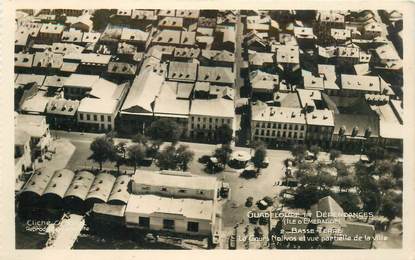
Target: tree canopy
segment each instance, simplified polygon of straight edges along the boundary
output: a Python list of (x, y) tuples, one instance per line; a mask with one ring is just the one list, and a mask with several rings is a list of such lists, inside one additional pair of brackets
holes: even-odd
[(128, 147), (128, 156), (129, 160), (133, 163), (134, 167), (134, 171), (136, 171), (136, 168), (139, 163), (145, 158), (145, 152), (146, 150), (143, 144), (134, 144)]
[(165, 148), (157, 155), (157, 159), (156, 163), (158, 167), (162, 170), (181, 170), (186, 171), (188, 168), (188, 164), (193, 160), (194, 154), (189, 148), (189, 147), (185, 145), (180, 145), (177, 149), (174, 145), (170, 145)]
[(98, 163), (100, 168), (101, 171), (102, 169), (102, 164), (105, 162), (110, 160), (115, 157), (116, 152), (112, 138), (110, 138), (106, 136), (102, 136), (94, 139), (90, 145), (90, 149), (92, 153), (89, 158), (90, 159)]
[(176, 143), (180, 138), (183, 132), (182, 126), (181, 126), (175, 121), (171, 119), (167, 118), (163, 118), (153, 122), (147, 131), (147, 135), (153, 140), (163, 140), (161, 141)]
[(216, 129), (214, 134), (216, 142), (222, 144), (229, 144), (232, 140), (233, 131), (231, 127), (227, 124), (223, 124)]

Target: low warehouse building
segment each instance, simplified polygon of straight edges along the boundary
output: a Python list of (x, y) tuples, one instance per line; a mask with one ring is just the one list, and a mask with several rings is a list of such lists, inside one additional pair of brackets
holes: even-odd
[(115, 182), (115, 178), (113, 175), (106, 173), (101, 173), (96, 176), (94, 181), (91, 187), (90, 188), (85, 200), (85, 204), (87, 208), (87, 209), (91, 209), (93, 207), (94, 203), (105, 203), (107, 202)]
[(77, 212), (85, 212), (86, 208), (84, 203), (90, 189), (94, 181), (95, 177), (91, 172), (85, 171), (79, 171), (76, 175), (68, 189), (65, 194), (64, 199), (64, 203), (66, 208), (72, 211)]
[(63, 198), (71, 183), (75, 175), (73, 171), (66, 169), (56, 170), (55, 172), (42, 196), (42, 203), (45, 207), (55, 209), (59, 209), (63, 208)]
[(131, 179), (129, 175), (121, 175), (116, 178), (116, 179), (108, 200), (108, 204), (117, 205), (126, 205), (128, 201), (130, 194), (128, 190), (128, 186)]
[(169, 198), (152, 195), (131, 195), (125, 211), (125, 219), (127, 227), (132, 227), (147, 230), (178, 233), (201, 236), (211, 236), (215, 221), (215, 215), (214, 204), (212, 200), (203, 200), (182, 198), (180, 199)]
[(19, 207), (36, 207), (40, 206), (41, 198), (53, 176), (53, 172), (44, 171), (42, 172), (38, 172), (34, 173), (25, 185), (22, 190), (18, 197), (19, 197)]

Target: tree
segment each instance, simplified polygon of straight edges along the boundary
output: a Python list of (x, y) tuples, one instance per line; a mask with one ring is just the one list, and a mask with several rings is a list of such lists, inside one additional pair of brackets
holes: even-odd
[(305, 145), (301, 144), (296, 144), (292, 146), (291, 152), (292, 156), (298, 161), (300, 161), (304, 160), (307, 149)]
[(340, 178), (337, 180), (337, 184), (339, 187), (341, 192), (343, 189), (347, 191), (351, 188), (355, 186), (356, 186), (356, 184), (355, 179), (351, 176), (345, 176)]
[[(363, 209), (366, 213), (367, 212), (377, 213), (381, 204), (381, 199), (380, 194), (374, 191), (370, 190), (365, 190), (360, 193), (360, 197), (362, 201), (363, 205)], [(367, 223), (369, 219), (369, 214), (366, 220)]]
[(319, 152), (320, 154), (321, 148), (317, 145), (312, 145), (310, 148), (310, 152), (314, 154), (314, 161), (317, 160), (318, 156)]
[(183, 130), (181, 126), (175, 121), (171, 119), (167, 118), (163, 118), (153, 122), (147, 131), (148, 136), (153, 140), (161, 140), (167, 142), (177, 143), (181, 136), (183, 132)]
[(180, 145), (177, 149), (173, 144), (167, 147), (157, 155), (157, 166), (162, 170), (168, 170), (166, 169), (176, 170), (178, 169), (184, 171), (188, 170), (188, 164), (193, 160), (194, 154), (189, 148), (189, 147), (185, 145)]
[(144, 145), (145, 146), (147, 146), (148, 142), (148, 138), (144, 135), (140, 133), (137, 133), (136, 135), (131, 138), (132, 142), (136, 143), (140, 143)]
[(136, 170), (137, 166), (145, 157), (145, 147), (141, 144), (135, 144), (128, 147), (128, 156), (129, 160), (133, 163), (134, 167), (134, 173)]
[(352, 212), (357, 212), (361, 209), (357, 206), (360, 204), (360, 199), (358, 195), (352, 193), (346, 192), (341, 192), (339, 193), (334, 195), (334, 198), (342, 208), (345, 212), (354, 213)]
[(340, 151), (335, 149), (331, 149), (330, 152), (330, 160), (334, 163), (335, 160), (341, 156), (341, 152)]
[(176, 153), (176, 158), (178, 165), (179, 169), (183, 170), (181, 171), (186, 171), (188, 168), (188, 164), (193, 160), (194, 154), (189, 148), (187, 145), (181, 145), (177, 148)]
[(105, 28), (109, 22), (110, 16), (116, 12), (116, 10), (102, 9), (100, 9), (95, 11), (91, 19), (93, 22), (93, 28), (95, 31), (99, 31), (105, 29)]
[(255, 167), (257, 168), (257, 172), (259, 172), (262, 167), (264, 161), (266, 157), (267, 152), (265, 147), (261, 146), (257, 148), (256, 147), (254, 154), (254, 155), (252, 158), (252, 162), (253, 162)]
[(321, 191), (315, 186), (313, 186), (309, 185), (311, 186), (299, 187), (296, 191), (296, 193), (294, 197), (293, 204), (294, 206), (298, 208), (309, 209), (312, 205), (316, 203), (322, 198), (331, 195), (331, 192), (326, 190), (322, 191)]
[(401, 195), (393, 194), (391, 191), (384, 196), (381, 207), (380, 208), (379, 213), (384, 216), (390, 221), (394, 219), (396, 217), (402, 217), (402, 197)]
[(122, 154), (124, 159), (125, 159), (127, 150), (126, 142), (123, 141), (119, 142), (116, 146), (115, 144), (115, 148), (117, 152)]
[(382, 147), (376, 145), (371, 147), (367, 150), (367, 155), (370, 161), (381, 160), (385, 159), (389, 157), (387, 151), (387, 150)]
[(350, 175), (351, 173), (349, 168), (344, 162), (340, 161), (336, 161), (334, 162), (334, 166), (335, 168), (337, 173), (336, 178), (336, 180), (341, 177), (345, 177)]
[(225, 165), (229, 162), (230, 157), (232, 153), (232, 150), (230, 146), (231, 145), (225, 144), (219, 148), (215, 149), (213, 156), (219, 160), (217, 161)]
[(233, 131), (231, 127), (227, 124), (223, 124), (216, 129), (214, 134), (216, 142), (222, 144), (229, 144), (232, 140)]
[(102, 169), (102, 164), (105, 162), (114, 158), (115, 150), (114, 144), (112, 139), (105, 136), (101, 136), (94, 139), (90, 145), (90, 149), (92, 152), (91, 156), (87, 159), (90, 159), (98, 163), (101, 171)]
[(162, 170), (173, 169), (175, 170), (177, 168), (177, 164), (175, 156), (176, 156), (176, 150), (175, 146), (171, 145), (169, 145), (160, 152), (157, 154), (156, 159), (157, 159), (156, 163), (158, 167)]
[(151, 145), (147, 148), (147, 156), (150, 157), (156, 157), (159, 151), (160, 147), (163, 143), (163, 141), (159, 139), (156, 139), (151, 141)]

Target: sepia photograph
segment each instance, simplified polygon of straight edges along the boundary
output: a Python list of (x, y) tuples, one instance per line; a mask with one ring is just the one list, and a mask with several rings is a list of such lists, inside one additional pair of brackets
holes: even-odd
[(15, 249), (68, 250), (136, 250), (173, 249), (214, 250), (399, 249), (403, 249), (403, 211), (404, 81), (403, 42), (404, 15), (400, 10), (388, 9), (273, 9), (153, 9), (78, 9), (72, 9), (14, 9), (14, 176), (14, 211)]

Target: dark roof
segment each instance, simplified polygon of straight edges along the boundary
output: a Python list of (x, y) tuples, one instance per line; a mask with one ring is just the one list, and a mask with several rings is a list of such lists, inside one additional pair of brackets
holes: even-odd
[(357, 136), (365, 136), (366, 129), (370, 129), (372, 138), (379, 136), (379, 118), (376, 113), (372, 113), (367, 115), (359, 114), (336, 114), (334, 117), (334, 122), (335, 126), (334, 131), (335, 134), (339, 133), (340, 130), (343, 126), (345, 129), (345, 135), (351, 135), (353, 131), (353, 128), (357, 127), (358, 133), (357, 131)]

